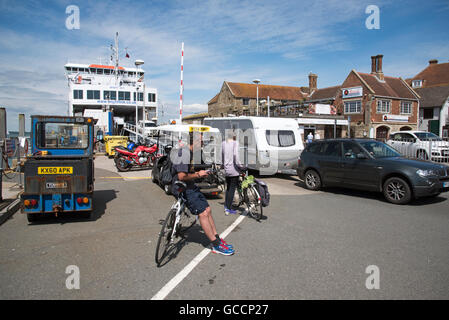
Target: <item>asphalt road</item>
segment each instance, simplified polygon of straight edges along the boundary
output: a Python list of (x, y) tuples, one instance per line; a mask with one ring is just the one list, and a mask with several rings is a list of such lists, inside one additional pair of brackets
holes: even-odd
[[(236, 254), (231, 257), (209, 254), (169, 293), (166, 299), (449, 299), (449, 217), (447, 193), (436, 198), (419, 200), (407, 206), (396, 206), (385, 202), (380, 194), (350, 191), (338, 188), (328, 189), (324, 192), (311, 192), (304, 189), (301, 182), (293, 176), (261, 177), (268, 183), (271, 194), (271, 205), (265, 209), (266, 219), (260, 223), (246, 216), (225, 239), (236, 247)], [(0, 227), (0, 299), (150, 299), (202, 251), (209, 242), (198, 226), (192, 228), (179, 252), (160, 269), (154, 263), (154, 253), (160, 225), (173, 202), (173, 198), (165, 195), (149, 178), (149, 171), (136, 171), (118, 174), (109, 159), (100, 156), (96, 161), (95, 211), (91, 219), (70, 215), (46, 219), (36, 224), (28, 224), (25, 216), (18, 213)], [(223, 215), (223, 199), (209, 199), (219, 233), (225, 230), (239, 217)], [(80, 289), (66, 289), (66, 267), (76, 265), (80, 273)], [(379, 289), (368, 290), (366, 267), (376, 265), (379, 271)]]

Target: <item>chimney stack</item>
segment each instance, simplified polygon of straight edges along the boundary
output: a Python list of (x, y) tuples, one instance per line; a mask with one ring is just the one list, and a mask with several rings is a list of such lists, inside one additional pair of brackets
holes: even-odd
[(309, 73), (309, 93), (313, 92), (312, 91), (317, 89), (317, 75), (312, 73)]
[(433, 60), (429, 60), (429, 65), (436, 64), (438, 64), (438, 60), (436, 59), (431, 59)]
[(371, 74), (376, 75), (377, 78), (382, 81), (384, 80), (384, 75), (382, 69), (382, 63), (383, 55), (378, 55), (376, 56), (371, 56)]
[(371, 56), (371, 74), (376, 74), (377, 70), (377, 66), (376, 59), (377, 61), (377, 56)]

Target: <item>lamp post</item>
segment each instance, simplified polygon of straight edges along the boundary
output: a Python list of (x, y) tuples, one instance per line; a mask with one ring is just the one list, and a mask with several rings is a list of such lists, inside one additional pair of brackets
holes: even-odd
[[(136, 129), (136, 138), (137, 140), (138, 122), (138, 113), (139, 89), (140, 89), (137, 83), (138, 81), (137, 79), (136, 82)], [(139, 66), (143, 65), (145, 61), (141, 60), (136, 60), (135, 63), (136, 69), (139, 69)], [(143, 106), (143, 125), (145, 129), (145, 111)], [(145, 101), (145, 86), (143, 86), (143, 101)], [(138, 77), (138, 73), (136, 70), (136, 78)]]
[(256, 98), (256, 116), (259, 116), (259, 97), (258, 99), (259, 93), (258, 84), (261, 82), (260, 79), (254, 79), (253, 82), (254, 83), (256, 84), (256, 91), (257, 89)]

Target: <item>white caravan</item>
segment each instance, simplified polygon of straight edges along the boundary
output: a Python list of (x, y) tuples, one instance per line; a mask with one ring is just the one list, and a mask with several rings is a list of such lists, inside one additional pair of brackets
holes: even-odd
[(239, 155), (241, 163), (252, 169), (259, 171), (261, 174), (270, 175), (280, 172), (288, 173), (297, 168), (298, 162), (298, 158), (304, 147), (296, 119), (287, 118), (257, 117), (243, 116), (238, 117), (227, 117), (205, 118), (203, 124), (219, 129), (223, 140), (226, 139), (227, 130), (232, 129), (237, 133), (240, 150)]

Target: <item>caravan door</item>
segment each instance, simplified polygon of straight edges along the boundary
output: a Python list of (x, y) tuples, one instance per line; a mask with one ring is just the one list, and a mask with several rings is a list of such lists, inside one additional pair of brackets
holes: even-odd
[(247, 167), (251, 169), (258, 169), (257, 144), (254, 128), (252, 121), (248, 119), (237, 119), (233, 120), (230, 120), (230, 125), (231, 129), (234, 129), (237, 135), (239, 146), (239, 157), (241, 162)]

